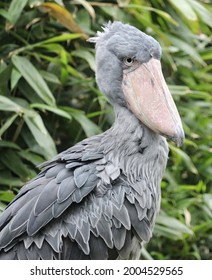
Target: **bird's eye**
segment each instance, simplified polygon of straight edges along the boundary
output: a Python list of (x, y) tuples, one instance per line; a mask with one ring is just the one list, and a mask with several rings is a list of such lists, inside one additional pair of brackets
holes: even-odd
[(135, 61), (135, 59), (130, 57), (126, 57), (126, 59), (125, 57), (123, 61), (126, 66), (128, 66), (128, 67), (133, 65)]

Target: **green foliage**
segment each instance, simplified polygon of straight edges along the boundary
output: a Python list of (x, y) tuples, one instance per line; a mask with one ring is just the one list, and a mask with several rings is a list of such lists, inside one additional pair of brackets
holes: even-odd
[(186, 140), (181, 150), (170, 143), (170, 157), (167, 170), (162, 183), (162, 208), (155, 227), (154, 236), (143, 252), (142, 258), (169, 259), (212, 259), (212, 252), (212, 164), (211, 89), (211, 69), (212, 51), (210, 33), (212, 18), (210, 1), (184, 0), (179, 1), (135, 0), (101, 1), (56, 1), (48, 2), (40, 0), (19, 0), (7, 1), (0, 2), (0, 35), (2, 39), (0, 49), (0, 173), (0, 212), (25, 183), (36, 175), (38, 170), (36, 166), (82, 139), (101, 132), (108, 128), (114, 120), (110, 105), (97, 89), (94, 78), (95, 74), (94, 49), (85, 39), (93, 35), (107, 20), (118, 20), (128, 22), (156, 38), (163, 48), (163, 71), (181, 115), (186, 135)]

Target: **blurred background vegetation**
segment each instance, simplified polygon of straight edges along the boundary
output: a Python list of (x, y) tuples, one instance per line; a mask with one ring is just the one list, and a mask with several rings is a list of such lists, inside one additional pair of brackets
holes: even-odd
[(163, 48), (162, 62), (164, 74), (181, 115), (186, 135), (186, 140), (181, 150), (170, 143), (170, 157), (167, 170), (162, 183), (162, 204), (152, 240), (143, 251), (141, 259), (212, 259), (212, 104), (211, 100), (212, 80), (211, 72), (212, 50), (211, 32), (212, 24), (212, 6), (210, 1), (184, 0), (149, 0), (87, 1), (83, 0), (67, 1), (18, 0), (8, 1), (0, 1), (0, 36), (1, 40), (0, 51), (0, 212), (17, 193), (20, 188), (38, 172), (37, 165), (86, 137), (102, 132), (111, 126), (113, 119), (111, 107), (96, 87), (95, 74), (94, 46), (85, 41), (89, 36), (93, 36), (100, 27), (110, 20), (119, 20), (133, 25), (157, 39)]

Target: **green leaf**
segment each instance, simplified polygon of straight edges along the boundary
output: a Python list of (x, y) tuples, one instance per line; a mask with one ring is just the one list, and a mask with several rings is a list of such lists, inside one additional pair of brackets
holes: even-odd
[(89, 119), (83, 114), (74, 113), (73, 116), (76, 120), (77, 121), (81, 124), (82, 127), (85, 132), (86, 136), (88, 137), (99, 134), (100, 133), (102, 133), (102, 130), (93, 122)]
[(193, 9), (192, 10), (192, 6), (188, 3), (190, 2), (186, 0), (169, 0), (170, 3), (175, 7), (182, 13), (184, 17), (191, 21), (196, 21), (197, 19), (197, 17)]
[(96, 65), (94, 55), (93, 55), (88, 51), (83, 49), (80, 49), (73, 51), (72, 54), (73, 55), (81, 58), (87, 61), (91, 69), (95, 72), (96, 70)]
[(48, 86), (38, 71), (32, 64), (29, 60), (24, 57), (18, 56), (12, 56), (12, 61), (14, 65), (20, 72), (24, 78), (28, 83), (41, 98), (49, 105), (54, 106), (55, 104), (55, 100)]
[(10, 202), (15, 196), (12, 192), (6, 191), (0, 191), (0, 200), (6, 202)]
[(16, 144), (10, 141), (6, 141), (0, 140), (0, 148), (2, 148), (3, 146), (3, 148), (7, 147), (8, 148), (20, 150), (20, 147)]
[(23, 163), (17, 153), (13, 151), (7, 150), (6, 152), (2, 152), (1, 155), (1, 160), (7, 168), (24, 180), (24, 181), (28, 181), (30, 178), (30, 173), (28, 167), (24, 164)]
[(82, 34), (73, 33), (75, 34), (68, 33), (64, 33), (61, 35), (59, 35), (46, 40), (40, 42), (36, 44), (36, 46), (40, 46), (44, 44), (46, 44), (60, 42), (76, 39), (82, 37)]
[(97, 125), (87, 118), (87, 116), (82, 111), (67, 107), (61, 107), (66, 111), (78, 122), (79, 122), (83, 129), (87, 137), (88, 137), (101, 133), (102, 131)]
[(23, 112), (23, 108), (8, 98), (4, 96), (1, 96), (0, 94), (0, 111), (14, 111), (14, 112), (22, 114)]
[(17, 84), (19, 80), (22, 76), (20, 72), (15, 68), (13, 68), (11, 74), (11, 91), (14, 89)]
[(1, 137), (6, 130), (8, 129), (18, 116), (19, 115), (15, 114), (13, 115), (7, 119), (3, 125), (0, 129), (0, 139)]
[(9, 14), (10, 22), (13, 24), (15, 24), (19, 18), (22, 12), (28, 1), (29, 0), (12, 0), (12, 1), (9, 8), (8, 13)]
[(92, 6), (88, 1), (82, 0), (77, 0), (77, 2), (81, 4), (88, 12), (92, 18), (94, 21), (96, 17), (95, 11)]
[(56, 148), (53, 140), (46, 129), (40, 116), (35, 112), (34, 112), (33, 116), (29, 114), (24, 115), (24, 119), (28, 127), (35, 139), (38, 144), (43, 150), (43, 152), (46, 158), (49, 159), (53, 157), (57, 154)]
[(30, 105), (31, 108), (36, 108), (49, 111), (57, 115), (61, 116), (70, 120), (73, 118), (65, 111), (64, 111), (61, 109), (53, 107), (43, 104), (37, 104), (39, 103), (35, 104), (36, 103)]
[(196, 61), (203, 65), (205, 65), (205, 64), (201, 57), (198, 53), (196, 49), (190, 44), (178, 38), (171, 35), (166, 36), (168, 37), (173, 45), (177, 47), (182, 51), (187, 54), (191, 57)]
[(202, 3), (197, 2), (199, 1), (192, 0), (188, 0), (188, 1), (192, 7), (201, 18), (203, 22), (212, 28), (212, 14), (209, 9), (205, 8)]
[(208, 206), (211, 211), (212, 211), (212, 194), (208, 193), (206, 194), (205, 195), (204, 193), (203, 198), (205, 202)]
[(35, 166), (36, 166), (40, 165), (43, 161), (43, 158), (40, 156), (32, 152), (24, 150), (22, 150), (18, 152), (18, 156), (19, 155), (23, 158), (30, 162)]
[(61, 83), (57, 76), (55, 74), (42, 70), (39, 71), (42, 77), (47, 81), (54, 84), (61, 85)]
[(178, 236), (179, 235), (183, 233), (192, 234), (193, 234), (192, 230), (189, 228), (184, 224), (175, 218), (167, 216), (163, 214), (159, 214), (157, 218), (157, 224), (162, 225), (160, 226), (165, 226), (167, 228), (171, 230), (174, 230)]
[(133, 8), (138, 9), (142, 11), (152, 11), (154, 12), (163, 18), (167, 21), (177, 26), (178, 24), (168, 13), (162, 10), (147, 6), (131, 4), (128, 5), (124, 7), (127, 8)]
[(173, 152), (180, 157), (190, 171), (195, 174), (198, 174), (198, 170), (197, 169), (193, 163), (191, 159), (184, 151), (180, 149), (175, 147), (175, 146), (171, 144), (169, 145), (172, 152)]
[(6, 19), (11, 22), (12, 20), (9, 13), (7, 13), (9, 12), (3, 9), (0, 9), (0, 15)]
[(18, 187), (22, 187), (24, 184), (24, 182), (16, 177), (14, 177), (14, 176), (2, 173), (0, 179), (0, 185), (8, 186), (11, 187), (13, 186)]

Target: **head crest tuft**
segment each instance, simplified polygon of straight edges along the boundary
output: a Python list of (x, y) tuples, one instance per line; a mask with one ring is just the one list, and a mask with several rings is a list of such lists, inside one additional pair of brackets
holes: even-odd
[(103, 31), (102, 32), (98, 31), (97, 32), (95, 37), (91, 37), (88, 39), (86, 40), (89, 42), (94, 43), (98, 43), (99, 39), (103, 37), (105, 35), (110, 31), (110, 28), (112, 24), (110, 21), (108, 23), (101, 27)]

